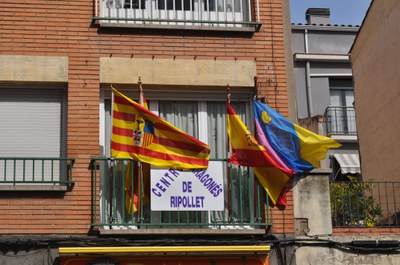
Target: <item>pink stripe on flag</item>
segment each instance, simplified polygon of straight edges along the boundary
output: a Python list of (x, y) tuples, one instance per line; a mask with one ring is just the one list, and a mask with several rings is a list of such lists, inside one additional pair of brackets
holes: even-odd
[[(263, 130), (257, 119), (256, 118), (255, 123), (256, 129), (257, 139), (260, 145), (262, 145), (275, 160), (284, 168), (290, 171), (294, 171), (296, 169), (293, 169), (289, 168), (283, 160), (282, 160), (271, 146), (265, 135)], [(292, 173), (296, 173), (298, 172), (294, 172)]]

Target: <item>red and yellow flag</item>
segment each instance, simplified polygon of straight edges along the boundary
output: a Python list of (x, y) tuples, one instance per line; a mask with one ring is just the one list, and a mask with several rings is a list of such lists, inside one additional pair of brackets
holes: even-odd
[(127, 158), (161, 167), (181, 169), (208, 168), (210, 150), (209, 146), (179, 129), (161, 118), (113, 88), (113, 122), (112, 133), (111, 156), (115, 158)]
[[(129, 160), (126, 166), (125, 174), (124, 178), (125, 196), (125, 205), (126, 209), (129, 214), (135, 213), (139, 208), (140, 202), (144, 205), (150, 202), (150, 197), (149, 193), (150, 189), (150, 164), (142, 163), (139, 168), (136, 161)], [(143, 187), (140, 187), (140, 176), (142, 176), (142, 182)], [(143, 197), (139, 197), (142, 192), (139, 190), (143, 190)]]
[[(140, 163), (140, 167), (137, 161), (129, 160), (126, 169), (124, 178), (125, 196), (125, 205), (127, 212), (131, 215), (138, 211), (140, 203), (145, 204), (149, 203), (150, 175), (150, 164), (144, 163)], [(152, 141), (152, 134), (148, 134), (144, 133), (143, 139), (142, 146), (148, 146)], [(148, 105), (146, 100), (142, 93), (140, 95), (143, 108), (144, 107), (148, 110)], [(143, 182), (143, 187), (140, 186), (142, 180)], [(141, 196), (143, 188), (143, 199)]]

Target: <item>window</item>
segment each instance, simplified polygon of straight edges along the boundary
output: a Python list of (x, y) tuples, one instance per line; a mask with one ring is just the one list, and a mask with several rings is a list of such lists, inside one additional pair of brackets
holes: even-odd
[(159, 116), (164, 119), (168, 121), (175, 126), (180, 129), (197, 138), (198, 138), (199, 134), (199, 130), (198, 129), (199, 125), (198, 116), (198, 106), (196, 101), (179, 101), (165, 100), (158, 102), (158, 108)]
[[(182, 10), (182, 5), (184, 10), (190, 10), (195, 11), (197, 8), (197, 1), (193, 0), (157, 0), (157, 4), (156, 9), (163, 10)], [(207, 0), (202, 3), (204, 11), (215, 11), (216, 3), (217, 1), (218, 5), (218, 11), (223, 11), (226, 7), (231, 13), (234, 7), (236, 12), (240, 12), (240, 7), (243, 1), (237, 0), (229, 0), (225, 2), (221, 0)], [(146, 9), (146, 0), (124, 0), (124, 5), (122, 6), (126, 9)]]
[(330, 98), (329, 115), (330, 129), (329, 131), (335, 133), (356, 133), (355, 113), (354, 106), (353, 107), (354, 99), (354, 91), (353, 87), (352, 80), (348, 79), (331, 79), (329, 83), (330, 87)]
[(65, 172), (66, 161), (59, 158), (65, 157), (66, 151), (66, 102), (65, 90), (58, 88), (24, 88), (6, 87), (0, 89), (0, 122), (1, 126), (0, 135), (0, 182), (37, 182), (52, 181), (56, 182), (62, 180), (66, 177)]
[[(99, 20), (103, 23), (114, 23), (118, 21), (121, 23), (142, 24), (145, 19), (146, 24), (165, 25), (195, 25), (241, 27), (241, 23), (245, 24), (251, 22), (250, 11), (251, 1), (247, 0), (95, 0), (99, 1), (100, 11)], [(114, 20), (101, 20), (101, 18), (111, 18)], [(239, 22), (236, 24), (228, 23), (230, 22)]]
[(343, 80), (337, 79), (339, 80), (332, 79), (329, 81), (330, 91), (330, 102), (332, 106), (338, 106), (353, 107), (354, 97), (354, 90), (352, 82), (352, 80), (343, 79)]
[[(227, 148), (226, 111), (226, 95), (225, 91), (215, 92), (190, 91), (190, 93), (157, 91), (144, 91), (150, 110), (185, 132), (204, 142), (208, 143), (211, 149), (211, 159), (226, 159), (228, 155)], [(193, 224), (202, 220), (223, 220), (228, 221), (240, 220), (249, 223), (251, 219), (249, 209), (253, 203), (250, 189), (254, 186), (253, 178), (246, 168), (242, 168), (239, 172), (234, 166), (231, 171), (233, 177), (228, 180), (226, 170), (224, 184), (226, 193), (224, 197), (226, 207), (231, 207), (221, 212), (199, 212), (191, 211), (167, 212), (149, 211), (149, 205), (144, 205), (144, 216), (140, 217), (143, 223)], [(118, 190), (124, 190), (124, 183), (111, 182), (122, 178), (120, 177), (112, 178), (108, 172), (100, 185), (103, 192), (101, 198), (103, 217), (113, 216), (112, 223), (127, 224), (138, 216), (128, 215), (123, 202), (124, 198)], [(111, 116), (111, 102), (109, 91), (104, 91), (102, 105), (104, 116), (102, 124), (104, 132), (102, 137), (104, 154), (105, 158), (110, 156)], [(245, 122), (250, 123), (251, 119), (250, 106), (252, 91), (244, 91), (232, 95), (232, 106)], [(120, 164), (115, 164), (114, 169), (107, 168), (106, 163), (102, 166), (104, 171), (122, 175), (126, 166)], [(126, 92), (120, 91), (131, 98), (136, 98), (132, 92)], [(134, 178), (133, 183), (139, 183)], [(101, 223), (107, 223), (107, 219)], [(228, 181), (230, 185), (228, 189)]]

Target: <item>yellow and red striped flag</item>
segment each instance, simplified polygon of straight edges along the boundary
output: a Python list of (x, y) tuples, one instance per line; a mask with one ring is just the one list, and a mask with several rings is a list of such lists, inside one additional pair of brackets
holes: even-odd
[[(125, 196), (125, 206), (127, 211), (130, 215), (138, 211), (140, 204), (140, 200), (144, 204), (150, 203), (150, 165), (146, 163), (142, 163), (140, 168), (135, 161), (129, 160), (126, 166), (125, 174), (124, 178)], [(140, 175), (142, 175), (143, 184), (143, 188), (140, 187)], [(144, 191), (142, 196), (138, 196), (141, 194), (140, 190), (142, 189)]]
[[(134, 164), (132, 160), (129, 160), (127, 164), (126, 170), (124, 178), (125, 182), (125, 205), (127, 212), (131, 215), (139, 210), (140, 201), (144, 204), (149, 203), (149, 199), (150, 197), (149, 193), (150, 175), (150, 164), (146, 163), (140, 163), (140, 166), (136, 161)], [(148, 146), (152, 141), (152, 135), (144, 133), (143, 141), (141, 146)], [(146, 100), (141, 90), (140, 96), (141, 98), (140, 102), (142, 106), (149, 110), (148, 105)], [(142, 176), (144, 193), (143, 198), (139, 196), (141, 187), (140, 188), (141, 174)]]
[(182, 169), (207, 168), (210, 152), (209, 146), (179, 129), (161, 118), (113, 88), (113, 120), (111, 150), (111, 156), (115, 158), (127, 158), (161, 167), (169, 168)]

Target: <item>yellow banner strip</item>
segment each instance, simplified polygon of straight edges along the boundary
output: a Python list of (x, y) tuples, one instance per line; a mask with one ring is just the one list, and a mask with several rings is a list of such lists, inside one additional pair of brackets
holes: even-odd
[(117, 253), (163, 253), (196, 252), (266, 252), (270, 251), (270, 246), (266, 245), (260, 246), (249, 246), (242, 245), (238, 246), (140, 246), (118, 247), (63, 247), (59, 248), (59, 254), (99, 254), (110, 253), (108, 254)]

